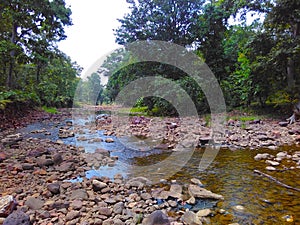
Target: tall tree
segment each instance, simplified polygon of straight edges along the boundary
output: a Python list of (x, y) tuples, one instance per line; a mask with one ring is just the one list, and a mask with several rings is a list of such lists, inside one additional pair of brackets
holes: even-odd
[[(1, 15), (0, 13), (2, 31), (0, 35), (0, 40), (3, 46), (4, 44), (9, 52), (1, 52), (5, 54), (10, 53), (5, 56), (9, 59), (8, 66), (6, 86), (11, 89), (15, 84), (13, 78), (15, 64), (21, 55), (25, 55), (31, 58), (32, 56), (36, 60), (38, 59), (37, 54), (41, 54), (48, 50), (50, 50), (55, 46), (55, 42), (62, 40), (65, 38), (64, 26), (72, 24), (70, 19), (71, 11), (66, 5), (64, 0), (24, 0), (20, 1), (16, 0), (2, 0), (0, 3)], [(37, 72), (37, 80), (39, 80), (39, 72)], [(36, 68), (39, 70), (40, 66)]]

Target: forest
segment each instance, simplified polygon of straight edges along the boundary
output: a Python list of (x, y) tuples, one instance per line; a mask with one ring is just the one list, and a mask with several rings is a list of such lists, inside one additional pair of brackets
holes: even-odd
[[(180, 45), (199, 56), (209, 67), (217, 78), (223, 92), (228, 109), (246, 108), (254, 104), (261, 106), (290, 103), (299, 98), (300, 80), (300, 2), (295, 0), (134, 0), (127, 0), (131, 12), (118, 19), (120, 27), (114, 27), (115, 41), (126, 48), (127, 43), (144, 40), (159, 40)], [(186, 90), (196, 104), (197, 109), (201, 112), (206, 112), (208, 108), (203, 91), (187, 75), (177, 68), (156, 62), (144, 63), (134, 63), (134, 59), (127, 55), (120, 49), (111, 54), (99, 69), (85, 80), (79, 78), (82, 68), (67, 55), (58, 49), (57, 43), (66, 38), (64, 27), (72, 25), (71, 12), (64, 0), (36, 0), (12, 1), (0, 0), (0, 19), (0, 106), (2, 110), (8, 105), (22, 102), (34, 106), (72, 107), (73, 104), (87, 103), (94, 104), (112, 104), (123, 86), (140, 77), (157, 75), (173, 80)], [(145, 106), (149, 109), (173, 113), (173, 107), (163, 99), (155, 97), (147, 97), (137, 102), (137, 106)], [(75, 90), (84, 93), (78, 103), (73, 101)], [(101, 75), (110, 77), (106, 86), (101, 84)], [(118, 69), (127, 62), (133, 62), (128, 66)]]

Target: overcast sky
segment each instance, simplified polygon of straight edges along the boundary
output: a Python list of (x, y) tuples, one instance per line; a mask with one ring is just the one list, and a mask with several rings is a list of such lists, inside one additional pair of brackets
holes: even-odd
[(128, 11), (128, 5), (125, 0), (66, 0), (66, 4), (71, 6), (72, 13), (71, 17), (74, 25), (66, 28), (67, 39), (59, 43), (59, 49), (61, 50), (71, 57), (72, 61), (76, 61), (78, 64), (86, 69), (98, 59), (113, 50), (119, 47), (115, 42), (115, 38), (113, 34), (113, 29), (116, 29), (120, 25), (116, 18), (122, 18)]

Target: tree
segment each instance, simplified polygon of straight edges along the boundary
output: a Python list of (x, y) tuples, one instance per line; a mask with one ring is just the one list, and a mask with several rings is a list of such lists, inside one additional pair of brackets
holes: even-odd
[(6, 47), (1, 52), (8, 60), (2, 61), (2, 65), (6, 67), (8, 65), (7, 71), (5, 71), (7, 79), (6, 84), (7, 88), (13, 88), (15, 85), (13, 78), (15, 66), (19, 61), (20, 57), (26, 56), (28, 61), (33, 60), (38, 63), (37, 68), (37, 81), (39, 81), (39, 71), (44, 60), (42, 57), (37, 57), (43, 55), (45, 58), (47, 52), (52, 50), (55, 46), (55, 42), (62, 40), (66, 37), (64, 31), (64, 26), (72, 24), (70, 19), (71, 9), (66, 7), (64, 0), (57, 0), (53, 1), (47, 0), (21, 0), (23, 1), (13, 0), (11, 1), (3, 0), (0, 3), (1, 15), (1, 26), (2, 28), (0, 38), (1, 45)]

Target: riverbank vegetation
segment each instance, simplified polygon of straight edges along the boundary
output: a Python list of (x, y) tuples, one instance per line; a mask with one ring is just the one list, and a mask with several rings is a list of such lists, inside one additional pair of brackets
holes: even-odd
[[(116, 43), (124, 46), (135, 41), (148, 40), (159, 40), (180, 45), (196, 54), (209, 66), (221, 86), (228, 109), (243, 109), (257, 105), (261, 108), (268, 106), (288, 105), (298, 98), (300, 79), (298, 75), (300, 71), (300, 2), (295, 0), (254, 0), (238, 1), (221, 0), (215, 1), (193, 0), (162, 1), (143, 0), (129, 1), (130, 12), (120, 19), (120, 26), (115, 28)], [(205, 97), (201, 89), (189, 76), (179, 69), (172, 66), (156, 62), (139, 63), (122, 49), (117, 50), (109, 56), (99, 69), (85, 80), (79, 78), (82, 68), (57, 48), (57, 43), (66, 38), (64, 27), (72, 25), (70, 9), (63, 0), (55, 1), (44, 1), (29, 0), (25, 1), (1, 1), (0, 19), (0, 109), (4, 109), (7, 105), (16, 103), (52, 107), (72, 107), (75, 91), (79, 97), (76, 103), (96, 104), (113, 103), (123, 87), (139, 77), (160, 76), (174, 81), (186, 91), (194, 102), (198, 111), (205, 114), (210, 110)], [(138, 99), (136, 107), (155, 114), (177, 114), (173, 106), (164, 99), (155, 97)], [(101, 82), (101, 76), (109, 78), (107, 84)]]

